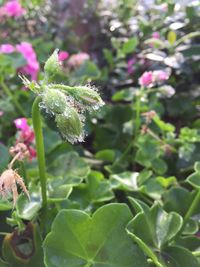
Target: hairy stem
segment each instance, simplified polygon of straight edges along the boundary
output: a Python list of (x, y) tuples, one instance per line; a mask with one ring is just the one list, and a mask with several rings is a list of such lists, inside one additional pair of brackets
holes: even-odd
[(41, 117), (40, 113), (39, 104), (41, 100), (41, 98), (39, 97), (37, 97), (34, 102), (32, 108), (32, 117), (34, 130), (35, 134), (36, 146), (38, 163), (39, 173), (41, 186), (42, 196), (42, 206), (46, 211), (47, 203), (46, 182), (46, 167), (45, 160), (44, 145), (42, 129)]

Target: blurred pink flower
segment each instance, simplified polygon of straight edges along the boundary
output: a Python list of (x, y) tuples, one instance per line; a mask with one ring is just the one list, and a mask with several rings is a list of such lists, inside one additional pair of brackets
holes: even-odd
[(15, 47), (13, 45), (9, 44), (4, 44), (0, 45), (0, 53), (5, 53), (6, 54), (13, 53), (15, 51)]
[(169, 73), (165, 72), (167, 71), (160, 70), (155, 71), (153, 72), (154, 80), (158, 82), (160, 82), (165, 81), (169, 79)]
[(69, 53), (65, 51), (60, 51), (58, 55), (58, 59), (59, 61), (63, 61), (67, 59), (69, 57)]
[(23, 42), (20, 44), (16, 45), (16, 50), (22, 54), (26, 60), (27, 61), (27, 65), (21, 68), (20, 71), (31, 76), (32, 80), (37, 80), (37, 78), (39, 70), (39, 63), (38, 63), (36, 54), (31, 44), (27, 42)]
[(36, 152), (33, 146), (35, 139), (35, 137), (33, 129), (28, 125), (27, 120), (26, 118), (19, 118), (15, 120), (14, 119), (14, 123), (16, 127), (18, 130), (18, 137), (16, 141), (16, 145), (18, 143), (24, 143), (27, 147), (28, 150), (30, 154), (30, 160), (36, 157)]
[(157, 70), (155, 71), (150, 71), (144, 72), (140, 78), (139, 79), (139, 84), (142, 86), (148, 87), (152, 87), (153, 85), (162, 83), (167, 80), (169, 79), (169, 73), (163, 70)]
[(19, 17), (21, 16), (26, 12), (24, 8), (22, 8), (21, 4), (16, 0), (10, 0), (12, 1), (8, 1), (5, 5), (0, 8), (0, 14), (3, 15), (10, 17)]
[(90, 56), (86, 53), (80, 52), (82, 53), (75, 54), (70, 56), (69, 60), (68, 61), (68, 65), (71, 67), (78, 67), (84, 63), (85, 61), (90, 59)]
[(139, 84), (142, 86), (147, 87), (152, 85), (153, 83), (153, 72), (151, 71), (147, 71), (146, 73), (145, 71), (139, 79)]
[(29, 124), (28, 126), (27, 119), (25, 118), (19, 118), (15, 120), (14, 119), (14, 123), (16, 128), (21, 130), (24, 131), (28, 130), (29, 128)]
[(133, 57), (132, 58), (128, 60), (127, 65), (127, 70), (129, 74), (133, 74), (134, 70), (134, 66), (132, 66), (136, 63), (136, 59), (137, 58)]
[(4, 115), (4, 112), (2, 111), (0, 111), (0, 117)]
[(152, 38), (159, 39), (160, 37), (160, 33), (158, 32), (153, 32), (152, 34)]

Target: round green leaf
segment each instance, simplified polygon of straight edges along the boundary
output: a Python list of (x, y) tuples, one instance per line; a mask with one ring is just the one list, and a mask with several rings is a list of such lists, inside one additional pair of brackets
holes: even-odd
[(140, 266), (147, 267), (146, 258), (137, 246), (133, 244), (125, 230), (126, 225), (132, 216), (130, 211), (126, 205), (122, 204), (110, 204), (102, 207), (95, 212), (91, 218), (87, 213), (77, 210), (64, 210), (60, 211), (55, 220), (52, 227), (52, 231), (48, 234), (44, 242), (45, 263), (47, 267), (59, 267), (63, 266), (68, 267), (76, 266), (83, 267), (98, 267), (102, 266), (129, 267), (136, 267)]

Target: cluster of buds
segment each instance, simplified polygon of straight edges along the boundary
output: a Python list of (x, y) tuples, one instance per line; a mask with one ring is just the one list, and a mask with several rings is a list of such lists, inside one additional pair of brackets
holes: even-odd
[(83, 128), (85, 119), (84, 114), (85, 111), (89, 111), (96, 110), (104, 104), (102, 100), (97, 91), (89, 86), (75, 86), (73, 87), (61, 84), (49, 83), (49, 81), (52, 81), (56, 73), (61, 73), (61, 65), (59, 61), (59, 55), (57, 49), (50, 57), (45, 64), (44, 69), (45, 73), (44, 82), (40, 85), (29, 81), (24, 76), (22, 79), (26, 87), (28, 87), (41, 97), (40, 107), (55, 118), (55, 121), (58, 128), (64, 139), (68, 140), (71, 143), (79, 142), (83, 141), (84, 137), (84, 132)]

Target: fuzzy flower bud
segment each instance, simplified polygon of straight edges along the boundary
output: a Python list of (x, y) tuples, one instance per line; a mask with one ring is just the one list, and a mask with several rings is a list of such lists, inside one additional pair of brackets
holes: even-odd
[(61, 67), (59, 60), (58, 53), (58, 49), (56, 49), (53, 54), (49, 57), (45, 64), (44, 68), (45, 72), (48, 76), (52, 76), (55, 75), (55, 74), (60, 72), (60, 65)]
[(79, 86), (75, 87), (69, 87), (66, 89), (67, 93), (71, 95), (77, 102), (81, 104), (83, 108), (90, 110), (96, 110), (100, 107), (104, 105), (104, 103), (97, 91), (94, 90), (86, 86)]
[(66, 97), (65, 94), (58, 90), (54, 89), (46, 89), (42, 96), (43, 103), (42, 103), (48, 111), (54, 114), (60, 114), (64, 112), (66, 107), (67, 107), (66, 101)]
[(81, 121), (80, 117), (76, 110), (72, 107), (68, 106), (64, 113), (62, 114), (57, 114), (55, 118), (55, 120), (60, 131), (63, 137), (73, 144), (74, 143), (78, 141), (83, 141), (83, 125)]

